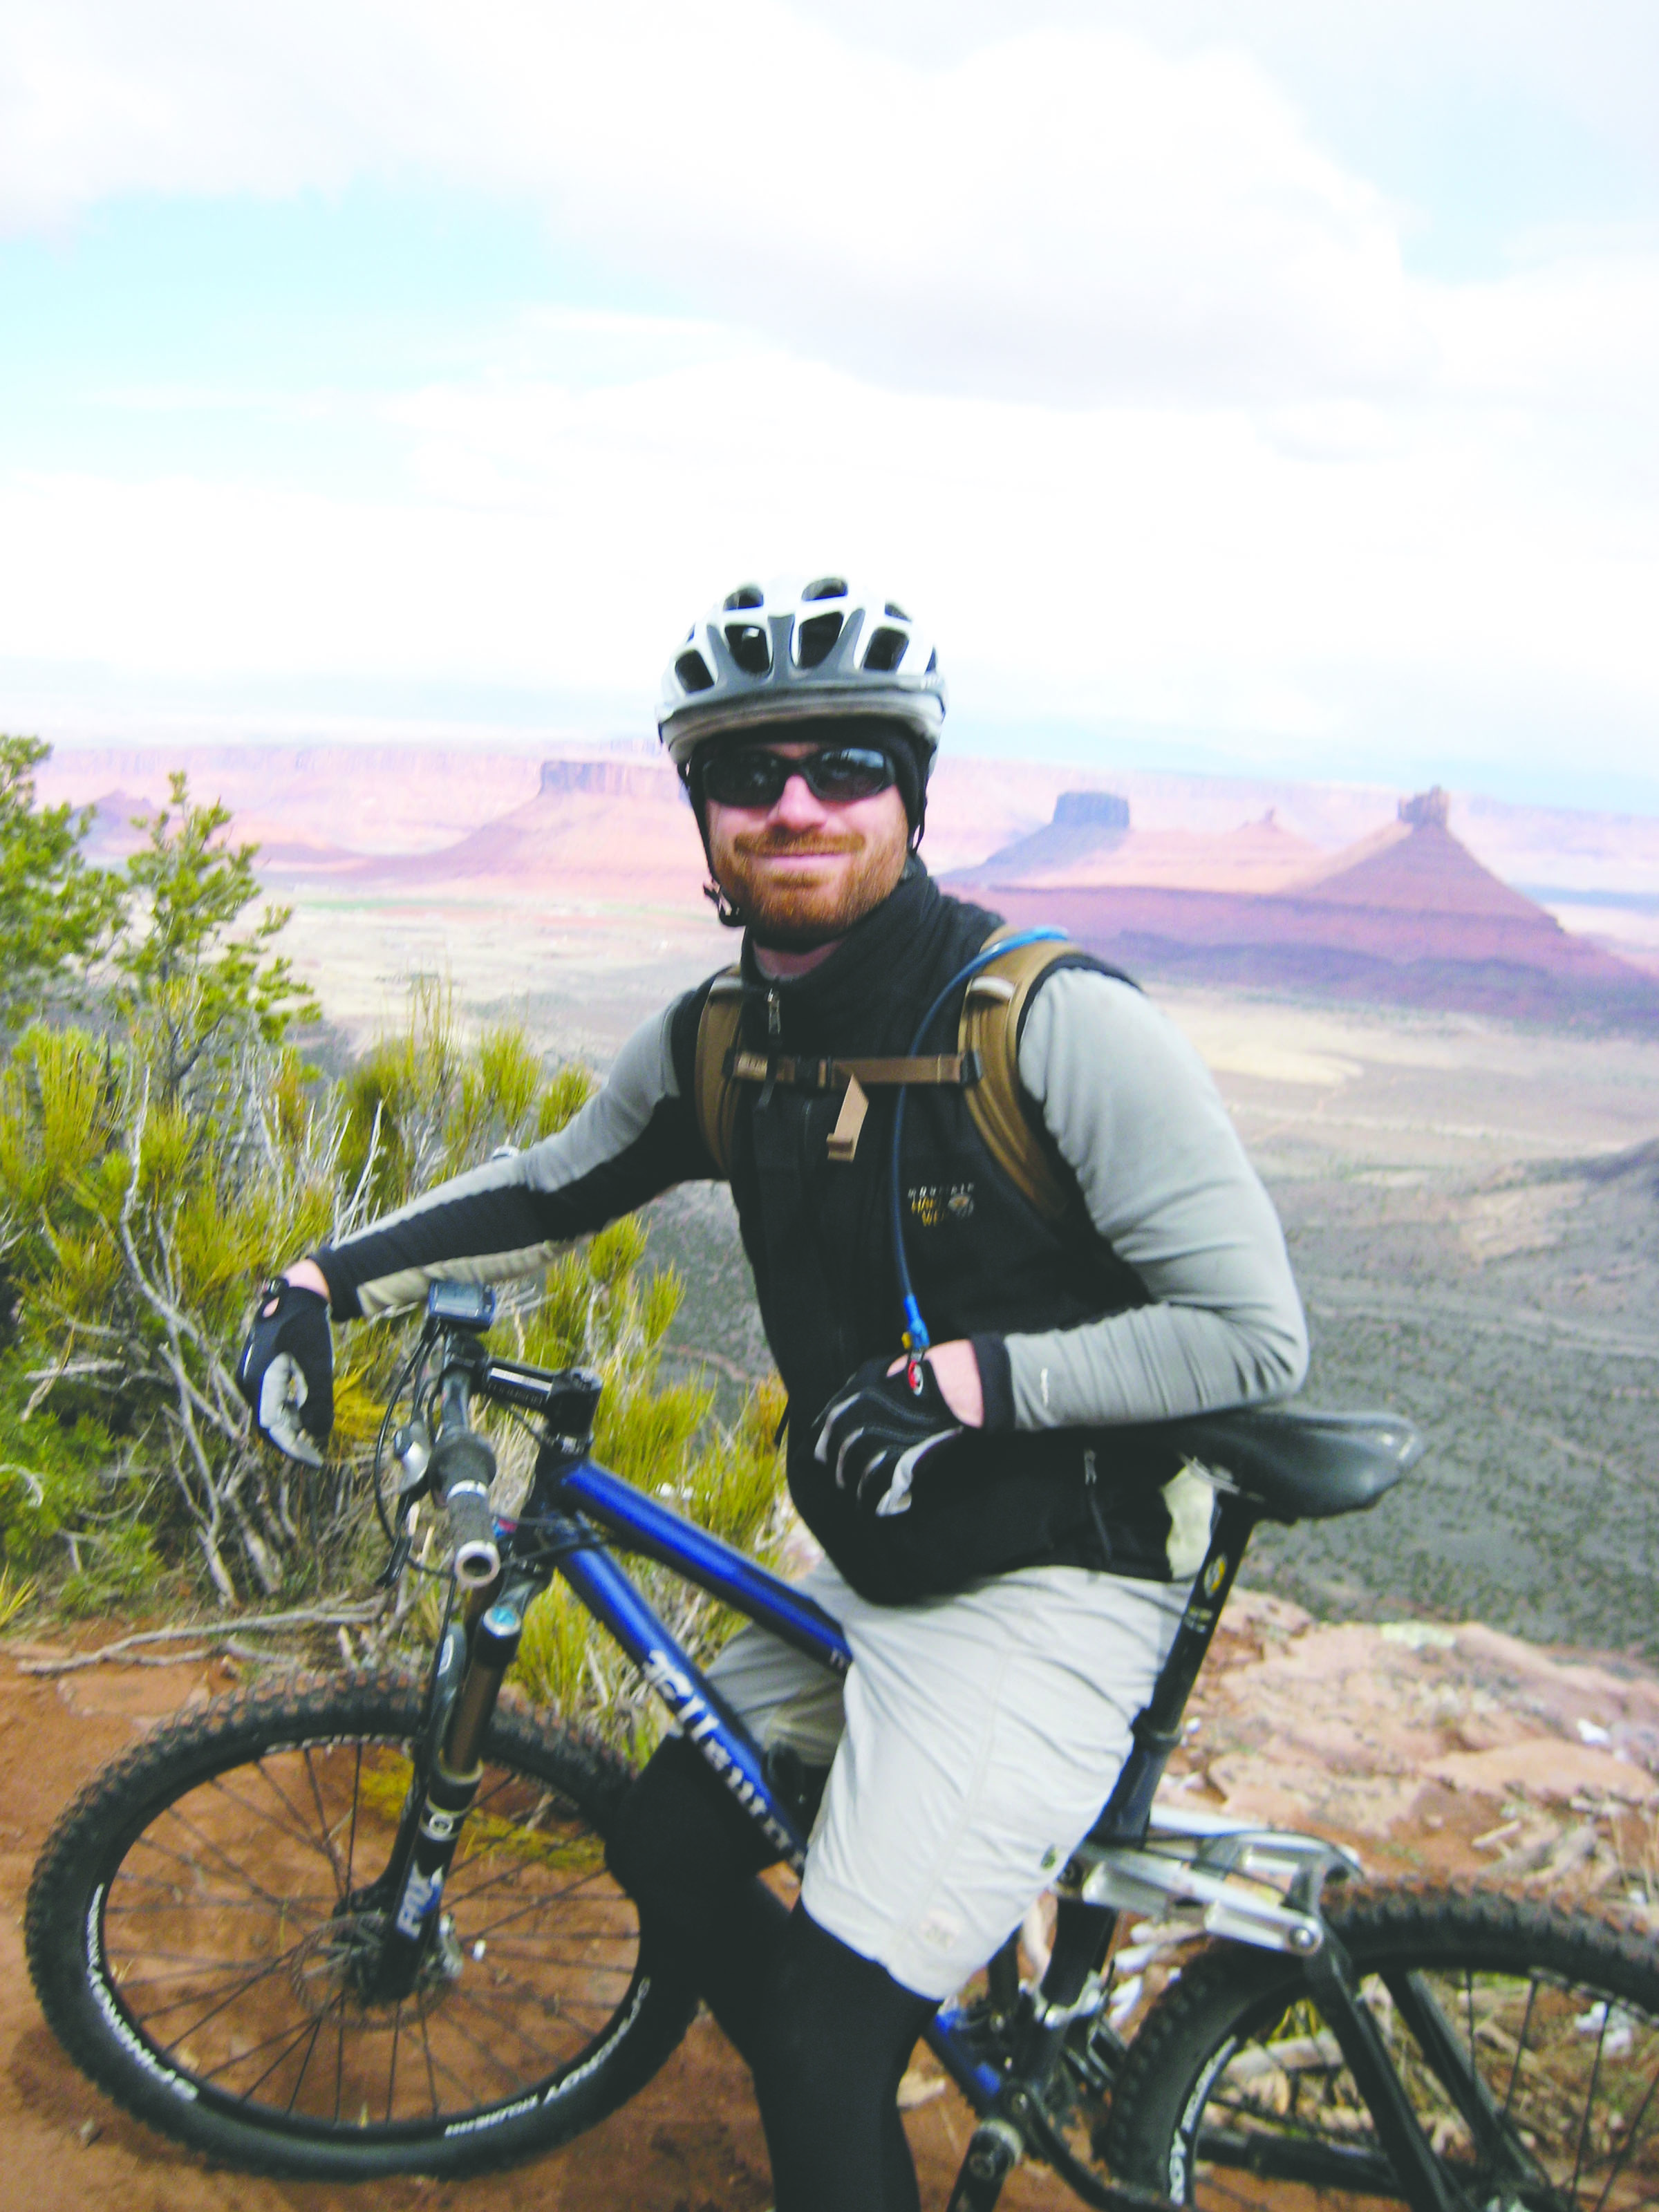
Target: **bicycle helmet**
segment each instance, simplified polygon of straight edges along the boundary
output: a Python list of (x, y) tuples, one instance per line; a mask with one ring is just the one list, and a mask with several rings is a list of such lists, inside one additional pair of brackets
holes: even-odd
[(742, 584), (692, 627), (665, 672), (659, 736), (684, 778), (704, 742), (761, 725), (866, 714), (897, 725), (915, 746), (924, 787), (945, 711), (946, 690), (934, 646), (899, 604), (880, 592), (858, 591), (840, 575), (824, 575), (802, 586)]

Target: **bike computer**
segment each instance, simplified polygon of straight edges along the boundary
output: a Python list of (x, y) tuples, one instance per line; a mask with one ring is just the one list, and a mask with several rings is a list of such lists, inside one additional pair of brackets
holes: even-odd
[(495, 1314), (495, 1294), (490, 1286), (443, 1279), (429, 1285), (426, 1308), (428, 1318), (448, 1327), (481, 1332), (489, 1328)]

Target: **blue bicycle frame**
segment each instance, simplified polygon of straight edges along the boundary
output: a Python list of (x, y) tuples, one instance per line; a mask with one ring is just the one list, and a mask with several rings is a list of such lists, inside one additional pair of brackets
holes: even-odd
[[(601, 1549), (583, 1547), (562, 1553), (557, 1570), (642, 1673), (681, 1730), (798, 1873), (804, 1865), (807, 1842), (798, 1821), (769, 1786), (760, 1747), (686, 1654), (617, 1561)], [(852, 1661), (839, 1626), (821, 1607), (748, 1558), (591, 1461), (583, 1460), (562, 1475), (561, 1501), (615, 1534), (625, 1547), (655, 1559), (837, 1674), (845, 1674)]]
[[(635, 1665), (684, 1734), (797, 1874), (804, 1867), (807, 1840), (796, 1814), (772, 1788), (760, 1747), (684, 1651), (616, 1559), (591, 1540), (559, 1546), (556, 1569)], [(661, 1564), (839, 1676), (848, 1672), (852, 1658), (839, 1625), (811, 1600), (743, 1554), (593, 1462), (584, 1458), (563, 1467), (556, 1475), (558, 1504), (615, 1536), (622, 1546)], [(1001, 2087), (999, 2075), (963, 2045), (961, 2010), (947, 2006), (931, 2022), (925, 2039), (976, 2111), (985, 2111)]]

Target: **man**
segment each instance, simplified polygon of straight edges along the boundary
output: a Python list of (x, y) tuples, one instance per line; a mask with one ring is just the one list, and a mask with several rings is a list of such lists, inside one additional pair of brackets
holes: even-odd
[[(1208, 1487), (1133, 1425), (1290, 1392), (1306, 1370), (1305, 1330), (1277, 1220), (1200, 1061), (1133, 985), (1078, 955), (1061, 960), (1031, 994), (1017, 1050), (1025, 1111), (1074, 1203), (1058, 1221), (1032, 1206), (976, 1126), (960, 1081), (909, 1089), (896, 1194), (889, 1182), (896, 1094), (876, 1085), (853, 1146), (830, 1142), (847, 1097), (804, 1074), (829, 1060), (909, 1055), (933, 1001), (953, 1042), (963, 976), (996, 918), (939, 894), (915, 855), (946, 697), (935, 653), (897, 603), (823, 577), (797, 594), (741, 586), (693, 629), (668, 672), (659, 730), (696, 810), (719, 910), (743, 931), (741, 1042), (759, 1077), (729, 1091), (729, 1178), (770, 1345), (790, 1395), (790, 1490), (827, 1556), (807, 1582), (843, 1626), (854, 1662), (844, 1687), (757, 1630), (744, 1631), (715, 1662), (714, 1680), (763, 1742), (827, 1779), (793, 1914), (756, 1880), (766, 1844), (682, 1738), (670, 1738), (632, 1790), (609, 1845), (612, 1867), (678, 1951), (755, 2075), (781, 2212), (896, 2212), (918, 2202), (894, 2094), (927, 2017), (1013, 1929), (1104, 1801), (1172, 1637), (1210, 1526)], [(697, 1105), (704, 984), (635, 1033), (605, 1087), (563, 1133), (452, 1181), (360, 1235), (295, 1266), (255, 1326), (241, 1374), (262, 1428), (289, 1449), (314, 1453), (330, 1418), (327, 1306), (342, 1320), (411, 1305), (434, 1277), (517, 1274), (676, 1182), (718, 1171)], [(896, 1229), (936, 1345), (907, 1364)]]

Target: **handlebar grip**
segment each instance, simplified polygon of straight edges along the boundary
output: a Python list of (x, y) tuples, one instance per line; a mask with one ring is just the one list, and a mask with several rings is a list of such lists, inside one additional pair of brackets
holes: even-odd
[(434, 1450), (430, 1473), (433, 1486), (448, 1516), (453, 1569), (459, 1582), (468, 1588), (491, 1582), (500, 1571), (501, 1558), (489, 1492), (495, 1471), (495, 1456), (487, 1442), (471, 1431), (459, 1431), (441, 1437)]

